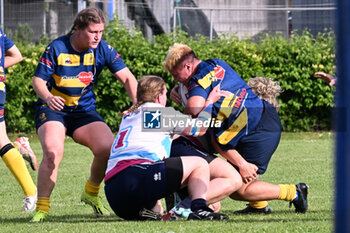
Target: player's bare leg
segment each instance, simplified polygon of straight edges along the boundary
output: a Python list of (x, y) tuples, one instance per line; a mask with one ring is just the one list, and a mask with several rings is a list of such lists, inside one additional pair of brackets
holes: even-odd
[(114, 140), (113, 134), (107, 125), (103, 122), (93, 122), (77, 129), (73, 134), (73, 139), (77, 142), (88, 147), (92, 152), (94, 156), (93, 161), (91, 167), (91, 171), (90, 176), (85, 186), (85, 191), (83, 192), (81, 200), (86, 203), (92, 206), (94, 210), (95, 215), (99, 217), (106, 216), (110, 215), (109, 211), (102, 205), (99, 195), (100, 185), (104, 177), (107, 166), (108, 159), (110, 154), (110, 150)]
[(53, 190), (57, 180), (58, 172), (58, 168), (63, 156), (65, 135), (66, 130), (62, 123), (57, 121), (49, 121), (39, 127), (38, 132), (38, 136), (40, 140), (42, 146), (43, 154), (43, 159), (39, 167), (38, 174), (38, 200), (36, 209), (36, 213), (33, 217), (32, 222), (40, 222), (45, 221), (48, 213), (50, 209), (50, 196)]

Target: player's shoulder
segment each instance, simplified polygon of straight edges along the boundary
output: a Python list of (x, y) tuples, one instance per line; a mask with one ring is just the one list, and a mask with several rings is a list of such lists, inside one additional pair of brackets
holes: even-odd
[(64, 36), (61, 36), (53, 40), (50, 44), (51, 45), (55, 45), (60, 46), (68, 44), (66, 43), (69, 42), (69, 37), (66, 35), (62, 35)]
[(69, 38), (69, 37), (65, 35), (60, 37), (59, 37), (52, 41), (46, 48), (46, 52), (53, 51), (64, 51), (68, 49), (69, 47), (68, 43), (70, 43)]
[(101, 39), (101, 40), (98, 47), (104, 50), (112, 50), (114, 49), (112, 45), (111, 45), (107, 42), (105, 40)]

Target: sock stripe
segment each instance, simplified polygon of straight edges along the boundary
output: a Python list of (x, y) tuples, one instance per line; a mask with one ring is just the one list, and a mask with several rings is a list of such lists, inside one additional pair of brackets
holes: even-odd
[(10, 143), (7, 144), (0, 149), (0, 156), (3, 157), (3, 155), (7, 153), (7, 152), (13, 148), (16, 148)]

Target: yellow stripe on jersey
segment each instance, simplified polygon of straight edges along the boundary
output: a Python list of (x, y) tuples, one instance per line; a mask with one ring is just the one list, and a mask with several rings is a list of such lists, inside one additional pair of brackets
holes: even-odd
[(89, 53), (84, 55), (84, 60), (83, 64), (86, 65), (94, 65), (95, 63), (94, 55), (93, 53)]
[(215, 71), (210, 71), (207, 75), (202, 78), (203, 79), (198, 80), (198, 83), (205, 89), (209, 87), (212, 83), (212, 82), (216, 80), (215, 73)]
[(217, 139), (220, 144), (225, 145), (233, 139), (240, 131), (243, 127), (247, 125), (248, 120), (247, 111), (245, 108), (242, 113), (239, 116), (228, 129), (223, 132)]
[(218, 120), (223, 121), (228, 118), (231, 113), (235, 103), (238, 97), (232, 93), (229, 97), (225, 97), (221, 105), (218, 113), (216, 119)]
[(5, 89), (5, 84), (2, 82), (0, 82), (0, 91), (3, 91), (4, 93)]
[(61, 77), (55, 74), (53, 74), (52, 77), (54, 78), (56, 85), (56, 86), (61, 87), (85, 87), (86, 85), (80, 81), (78, 77)]
[(78, 105), (78, 102), (80, 98), (80, 96), (76, 97), (69, 96), (60, 92), (54, 88), (52, 88), (51, 93), (55, 96), (59, 96), (65, 99), (64, 105), (65, 104), (67, 106), (74, 106)]
[(61, 53), (58, 57), (57, 59), (58, 65), (65, 66), (79, 66), (80, 64), (80, 55), (75, 55), (71, 54)]
[[(230, 96), (224, 98), (224, 99), (221, 105), (216, 118), (218, 120), (223, 121), (228, 118), (231, 113), (234, 106), (237, 100), (238, 99), (237, 94), (239, 91), (239, 89), (236, 94), (231, 93)], [(228, 92), (230, 91), (225, 91)]]

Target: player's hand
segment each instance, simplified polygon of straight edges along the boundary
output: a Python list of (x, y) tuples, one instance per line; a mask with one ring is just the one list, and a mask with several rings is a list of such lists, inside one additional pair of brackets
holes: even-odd
[(217, 85), (217, 87), (216, 85), (210, 93), (207, 99), (207, 101), (211, 103), (212, 104), (216, 102), (216, 101), (220, 99), (221, 95), (220, 89), (220, 85)]
[(182, 105), (182, 103), (180, 95), (178, 94), (178, 90), (179, 86), (177, 85), (175, 85), (172, 89), (170, 93), (170, 97), (172, 101), (179, 105)]
[(258, 168), (257, 166), (251, 163), (247, 162), (240, 166), (239, 167), (239, 171), (243, 181), (246, 184), (250, 182), (255, 180), (257, 177), (258, 176), (256, 172), (257, 172)]
[(231, 92), (223, 90), (220, 89), (220, 84), (216, 86), (213, 89), (210, 93), (207, 99), (207, 101), (212, 102), (210, 103), (214, 103), (219, 100), (221, 96), (228, 97), (231, 95)]
[(65, 101), (62, 97), (58, 96), (50, 96), (46, 101), (47, 105), (53, 110), (60, 111), (64, 108), (64, 103)]
[(336, 78), (330, 75), (323, 72), (316, 72), (315, 75), (316, 78), (319, 78), (325, 81), (329, 86), (333, 86), (336, 82)]

